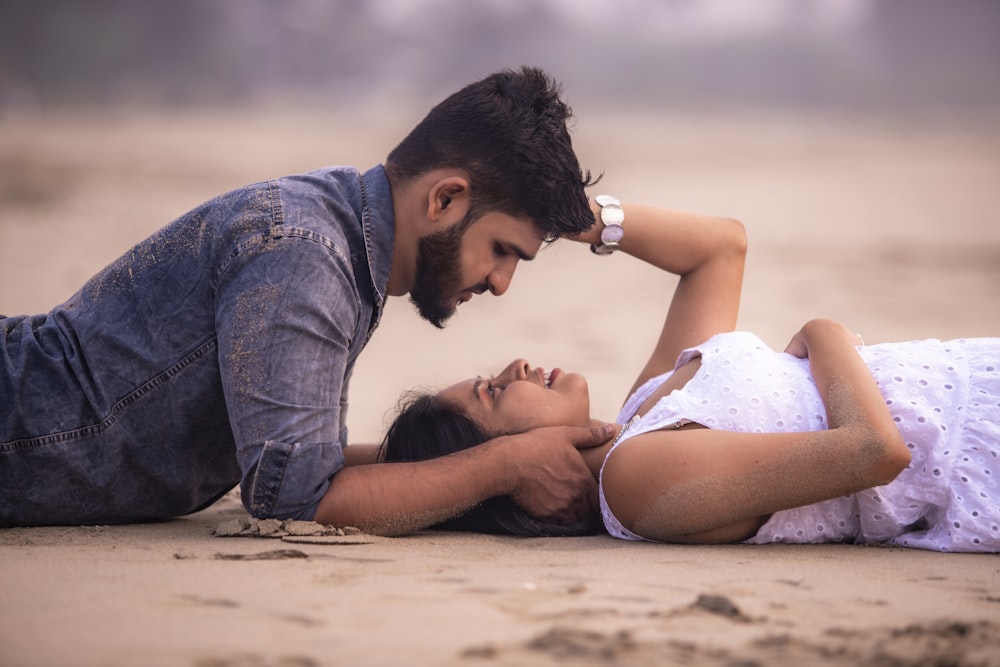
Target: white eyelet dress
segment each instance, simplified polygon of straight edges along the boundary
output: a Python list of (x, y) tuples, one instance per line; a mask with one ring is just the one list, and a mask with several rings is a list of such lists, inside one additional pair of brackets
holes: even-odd
[[(807, 543), (830, 542), (881, 543), (941, 551), (1000, 552), (1000, 337), (949, 341), (925, 340), (860, 347), (859, 352), (870, 368), (912, 454), (911, 464), (891, 483), (855, 494), (775, 513), (747, 543)], [(631, 422), (611, 450), (638, 434), (675, 426), (680, 421), (691, 420), (709, 428), (739, 432), (791, 432), (827, 429), (825, 410), (809, 371), (808, 361), (774, 351), (748, 331), (720, 334), (680, 355), (675, 369), (700, 354), (701, 368), (685, 387), (661, 398), (651, 410)], [(644, 384), (627, 400), (617, 421), (626, 424), (643, 402), (670, 376), (669, 372)], [(605, 527), (612, 536), (627, 539), (644, 539), (625, 529), (608, 509), (602, 486), (600, 500)]]

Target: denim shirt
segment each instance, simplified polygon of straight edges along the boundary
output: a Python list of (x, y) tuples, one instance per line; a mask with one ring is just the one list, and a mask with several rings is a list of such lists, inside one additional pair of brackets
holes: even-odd
[(115, 523), (177, 516), (204, 508), (240, 482), (243, 503), (254, 516), (311, 519), (334, 474), (344, 465), (348, 381), (357, 358), (380, 319), (389, 277), (395, 225), (389, 183), (382, 166), (364, 172), (339, 166), (256, 184), (217, 197), (169, 224), (103, 270), (66, 302), (44, 315), (0, 318), (0, 525)]

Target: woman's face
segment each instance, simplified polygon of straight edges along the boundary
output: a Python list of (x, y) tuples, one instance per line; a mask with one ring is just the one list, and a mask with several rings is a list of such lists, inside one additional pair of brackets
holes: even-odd
[(466, 415), (491, 434), (504, 434), (517, 433), (542, 426), (565, 425), (587, 426), (590, 422), (588, 385), (584, 377), (575, 373), (565, 373), (559, 368), (547, 373), (542, 367), (533, 368), (523, 359), (515, 359), (499, 374), (490, 378), (476, 377), (451, 386), (439, 393), (441, 399), (459, 407)]

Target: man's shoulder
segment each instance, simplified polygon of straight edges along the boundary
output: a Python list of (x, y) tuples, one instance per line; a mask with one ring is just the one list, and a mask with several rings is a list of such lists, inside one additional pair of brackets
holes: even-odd
[(383, 166), (379, 165), (364, 172), (353, 166), (333, 166), (275, 179), (269, 183), (276, 191), (282, 221), (285, 225), (310, 229), (319, 233), (345, 233), (353, 237), (362, 227), (362, 220), (390, 234), (393, 224), (393, 209), (391, 191)]
[(319, 231), (354, 223), (362, 216), (363, 201), (359, 170), (352, 167), (329, 167), (281, 177), (268, 182), (280, 202), (282, 221), (285, 225), (309, 228), (319, 225)]
[(270, 184), (284, 191), (295, 192), (301, 191), (310, 193), (314, 195), (338, 197), (351, 197), (357, 194), (360, 189), (361, 172), (355, 166), (331, 166), (280, 177), (271, 180)]

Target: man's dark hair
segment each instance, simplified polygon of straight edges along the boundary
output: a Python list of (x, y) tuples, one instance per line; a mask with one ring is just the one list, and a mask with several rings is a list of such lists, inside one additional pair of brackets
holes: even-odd
[(503, 70), (459, 90), (434, 107), (388, 156), (385, 165), (390, 178), (396, 181), (408, 180), (438, 168), (460, 168), (468, 173), (471, 186), (470, 221), (490, 212), (530, 218), (546, 240), (577, 234), (590, 228), (595, 221), (583, 188), (594, 184), (589, 170), (584, 177), (572, 147), (567, 122), (572, 116), (571, 108), (561, 99), (559, 85), (540, 69), (526, 66), (516, 70)]
[[(420, 461), (446, 455), (481, 444), (492, 437), (454, 405), (446, 402), (431, 394), (412, 392), (403, 396), (397, 416), (389, 428), (380, 448), (380, 460), (386, 462)], [(516, 505), (508, 495), (491, 498), (454, 518), (437, 525), (440, 529), (525, 536), (577, 536), (601, 533), (601, 522), (595, 516), (592, 520), (569, 525), (552, 523), (533, 517)]]

